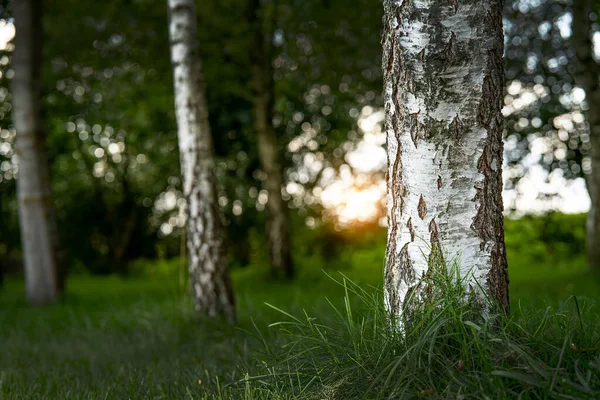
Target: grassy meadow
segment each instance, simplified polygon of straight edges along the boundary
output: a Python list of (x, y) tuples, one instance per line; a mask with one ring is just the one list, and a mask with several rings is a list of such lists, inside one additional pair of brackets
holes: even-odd
[[(326, 375), (338, 366), (351, 377), (362, 372), (344, 368), (342, 360), (328, 370), (329, 356), (323, 357), (323, 380), (319, 391), (297, 390), (293, 386), (312, 387), (315, 382), (305, 382), (297, 375), (298, 383), (268, 383), (269, 361), (270, 356), (278, 368), (306, 361), (306, 353), (296, 353), (297, 361), (281, 360), (281, 349), (298, 339), (293, 326), (269, 325), (290, 318), (266, 304), (270, 304), (306, 321), (302, 310), (327, 320), (338, 310), (356, 310), (349, 320), (370, 319), (373, 311), (366, 310), (364, 298), (381, 292), (385, 238), (382, 234), (365, 245), (343, 248), (343, 265), (321, 261), (316, 257), (298, 261), (299, 275), (294, 282), (275, 281), (260, 264), (234, 269), (233, 276), (237, 300), (238, 322), (235, 328), (216, 321), (198, 320), (194, 314), (186, 288), (182, 290), (179, 274), (180, 260), (144, 262), (146, 273), (130, 278), (115, 277), (70, 276), (65, 298), (59, 305), (43, 308), (31, 308), (25, 304), (22, 280), (12, 276), (0, 290), (0, 399), (192, 399), (215, 398), (454, 398), (505, 398), (498, 393), (485, 393), (502, 384), (508, 398), (519, 392), (525, 398), (552, 398), (557, 392), (559, 376), (552, 373), (552, 385), (530, 393), (510, 386), (528, 374), (517, 371), (515, 376), (497, 375), (492, 386), (485, 386), (481, 375), (474, 380), (480, 387), (457, 397), (455, 390), (419, 388), (404, 388), (401, 395), (381, 389), (389, 380), (380, 379), (378, 393), (360, 386), (345, 392), (327, 380)], [(558, 217), (507, 222), (507, 243), (510, 268), (510, 291), (513, 320), (527, 324), (545, 313), (558, 321), (562, 312), (578, 321), (580, 315), (589, 329), (582, 340), (594, 340), (600, 330), (600, 309), (593, 303), (600, 292), (600, 277), (586, 270), (581, 252), (575, 253), (583, 245), (577, 242), (583, 217)], [(563, 343), (567, 339), (559, 335), (569, 330), (558, 322), (556, 335), (538, 342), (532, 354), (554, 354), (562, 364), (577, 361), (583, 345)], [(600, 379), (598, 353), (593, 344), (586, 344), (586, 357), (597, 357), (586, 367), (583, 388), (570, 398), (592, 398), (600, 391), (598, 387), (584, 388)], [(345, 288), (326, 275), (341, 279), (338, 270), (365, 291), (345, 302)], [(363, 331), (351, 324), (361, 338), (355, 343), (356, 335), (345, 339), (356, 352), (364, 343)], [(562, 236), (552, 233), (545, 243), (540, 223), (548, 229), (569, 230)], [(401, 370), (397, 367), (379, 370), (383, 376), (393, 376)], [(378, 381), (373, 372), (365, 374), (365, 382)], [(311, 350), (311, 358), (324, 344), (320, 341)], [(341, 345), (333, 354), (351, 353)], [(532, 381), (526, 381), (523, 387), (536, 387)], [(530, 330), (548, 331), (552, 328), (538, 329), (532, 326)], [(458, 382), (466, 388), (473, 382)], [(331, 344), (339, 339), (334, 331)], [(311, 333), (320, 335), (319, 327)], [(331, 390), (322, 391), (328, 384)], [(367, 370), (367, 362), (360, 367)], [(571, 296), (577, 296), (577, 305)], [(379, 343), (376, 337), (370, 343)]]

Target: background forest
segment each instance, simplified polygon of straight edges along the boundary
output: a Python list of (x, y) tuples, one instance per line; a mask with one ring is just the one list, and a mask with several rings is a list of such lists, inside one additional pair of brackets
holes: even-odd
[[(398, 368), (384, 369), (380, 382), (365, 363), (351, 369), (347, 358), (319, 369), (325, 376), (309, 373), (327, 389), (311, 393), (313, 381), (272, 372), (271, 365), (295, 365), (333, 359), (344, 343), (380, 342), (350, 333), (313, 346), (314, 359), (287, 359), (279, 351), (313, 336), (285, 336), (293, 328), (268, 325), (301, 314), (302, 328), (315, 334), (307, 315), (318, 314), (326, 321), (337, 318), (334, 311), (365, 310), (382, 287), (387, 228), (385, 197), (387, 161), (385, 142), (381, 36), (383, 9), (379, 0), (207, 0), (197, 3), (197, 34), (214, 150), (217, 199), (225, 234), (226, 256), (236, 298), (237, 326), (197, 316), (189, 286), (186, 223), (187, 206), (181, 176), (166, 0), (50, 0), (35, 2), (41, 8), (43, 53), (43, 116), (64, 288), (54, 304), (38, 308), (27, 303), (17, 197), (19, 161), (15, 153), (16, 131), (11, 111), (15, 25), (12, 2), (2, 1), (0, 32), (0, 397), (9, 399), (282, 398), (362, 398), (368, 385), (388, 385)], [(586, 214), (591, 204), (585, 185), (591, 171), (590, 113), (590, 96), (576, 81), (577, 46), (571, 0), (506, 0), (504, 7), (506, 85), (502, 112), (505, 118), (504, 181), (505, 231), (513, 315), (541, 323), (546, 312), (560, 328), (534, 340), (556, 342), (556, 360), (583, 355), (589, 358), (568, 365), (587, 365), (575, 398), (596, 398), (600, 393), (600, 365), (598, 352), (600, 269), (589, 268), (586, 256)], [(445, 393), (425, 378), (410, 392), (414, 397), (481, 398), (501, 387), (507, 398), (557, 398), (559, 365), (546, 376), (526, 368), (496, 374), (487, 382), (458, 378), (465, 394)], [(593, 62), (600, 61), (600, 2), (595, 1), (590, 18)], [(562, 335), (561, 312), (579, 321), (583, 309), (588, 322), (576, 340)], [(265, 162), (265, 142), (277, 156)], [(284, 216), (285, 225), (273, 223), (276, 214)], [(285, 242), (277, 254), (277, 238)], [(272, 208), (280, 195), (281, 209)]]

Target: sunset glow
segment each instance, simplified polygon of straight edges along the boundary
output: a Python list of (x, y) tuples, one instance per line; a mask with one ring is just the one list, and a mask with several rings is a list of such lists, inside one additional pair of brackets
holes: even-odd
[(385, 215), (384, 210), (385, 205), (384, 200), (386, 188), (385, 183), (383, 179), (376, 183), (371, 183), (363, 186), (359, 182), (361, 177), (352, 177), (349, 179), (341, 179), (324, 189), (321, 195), (321, 201), (328, 214), (330, 214), (338, 225), (342, 226), (346, 226), (358, 223), (367, 223), (380, 220)]
[(384, 148), (385, 142), (385, 136), (381, 129), (385, 116), (383, 110), (375, 110), (371, 107), (367, 106), (362, 109), (358, 119), (358, 123), (362, 136), (355, 149), (347, 153), (345, 157), (347, 164), (340, 168), (338, 178), (324, 184), (319, 198), (328, 216), (332, 218), (338, 226), (343, 227), (355, 224), (361, 224), (377, 222), (383, 223), (385, 215), (385, 204), (386, 184), (382, 173), (387, 164), (387, 156)]

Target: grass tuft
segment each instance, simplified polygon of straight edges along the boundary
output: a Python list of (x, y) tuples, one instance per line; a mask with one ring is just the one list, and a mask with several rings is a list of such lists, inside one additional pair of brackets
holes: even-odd
[[(344, 300), (341, 306), (329, 301), (330, 310), (317, 318), (305, 312), (295, 315), (274, 306), (268, 306), (280, 313), (284, 320), (269, 325), (278, 333), (279, 342), (262, 340), (263, 347), (259, 357), (262, 367), (258, 373), (230, 386), (229, 397), (240, 398), (242, 391), (247, 398), (344, 399), (363, 399), (441, 398), (464, 399), (474, 398), (505, 399), (519, 398), (532, 399), (600, 399), (600, 324), (595, 303), (571, 298), (557, 308), (546, 307), (543, 311), (517, 309), (512, 319), (497, 311), (482, 318), (481, 305), (465, 294), (462, 283), (453, 273), (428, 277), (437, 285), (437, 297), (429, 299), (432, 303), (425, 307), (414, 307), (401, 324), (393, 323), (385, 311), (380, 294), (381, 290), (365, 290), (344, 276), (337, 282), (344, 289)], [(258, 329), (254, 336), (265, 337)]]

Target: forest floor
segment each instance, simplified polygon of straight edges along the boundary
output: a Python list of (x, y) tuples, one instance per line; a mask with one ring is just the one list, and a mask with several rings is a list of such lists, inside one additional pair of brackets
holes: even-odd
[[(267, 325), (281, 319), (281, 314), (265, 305), (269, 303), (295, 314), (305, 309), (310, 313), (326, 313), (329, 308), (326, 297), (341, 305), (344, 290), (317, 268), (302, 271), (293, 283), (273, 281), (266, 272), (258, 268), (237, 269), (233, 272), (239, 319), (236, 329), (214, 322), (196, 320), (187, 295), (182, 296), (177, 273), (177, 261), (156, 263), (156, 271), (172, 269), (175, 273), (168, 274), (156, 272), (145, 277), (125, 279), (117, 277), (70, 277), (65, 298), (59, 305), (43, 308), (32, 308), (25, 305), (22, 280), (8, 279), (0, 293), (0, 399), (179, 399), (214, 398), (206, 392), (216, 393), (227, 383), (244, 376), (246, 366), (254, 363), (254, 350), (261, 345), (245, 331), (262, 330), (272, 345), (278, 346), (277, 336)], [(600, 279), (586, 270), (580, 257), (572, 260), (524, 261), (509, 248), (512, 311), (518, 314), (520, 309), (541, 308), (545, 305), (557, 305), (575, 294), (581, 299), (599, 297)], [(382, 264), (355, 253), (356, 264), (344, 268), (343, 273), (368, 291), (381, 290)], [(325, 268), (334, 277), (337, 273), (335, 268)]]

